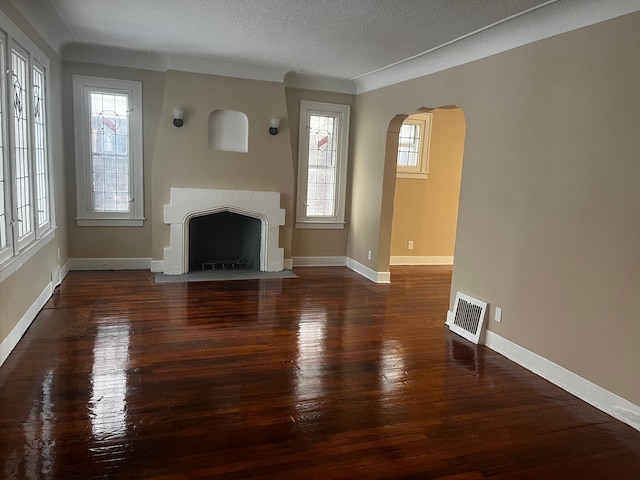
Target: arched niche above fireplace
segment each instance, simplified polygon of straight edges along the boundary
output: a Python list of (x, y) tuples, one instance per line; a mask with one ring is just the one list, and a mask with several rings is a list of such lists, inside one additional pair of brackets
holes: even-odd
[(248, 152), (248, 137), (249, 125), (247, 115), (243, 112), (231, 110), (214, 110), (209, 114), (208, 135), (208, 148), (212, 150), (238, 152)]

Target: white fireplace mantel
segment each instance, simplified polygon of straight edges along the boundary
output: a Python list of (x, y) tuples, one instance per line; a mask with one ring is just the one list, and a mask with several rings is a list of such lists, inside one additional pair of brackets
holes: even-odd
[(195, 217), (228, 211), (261, 220), (260, 270), (270, 272), (282, 271), (284, 262), (284, 250), (279, 247), (279, 229), (285, 222), (285, 210), (280, 208), (280, 193), (253, 191), (171, 187), (170, 192), (170, 203), (164, 205), (164, 223), (170, 225), (170, 246), (164, 249), (163, 270), (165, 274), (182, 274), (188, 271), (189, 220)]

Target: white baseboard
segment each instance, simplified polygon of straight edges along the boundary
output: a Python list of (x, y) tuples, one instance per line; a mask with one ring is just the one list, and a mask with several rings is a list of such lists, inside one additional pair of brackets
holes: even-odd
[(151, 260), (150, 263), (150, 271), (154, 273), (160, 273), (164, 272), (164, 260)]
[(346, 266), (347, 261), (345, 256), (310, 256), (306, 257), (292, 257), (293, 265), (295, 267), (336, 266)]
[(44, 306), (53, 293), (53, 287), (52, 283), (48, 283), (44, 290), (40, 294), (0, 345), (0, 367), (5, 361), (18, 343), (40, 311)]
[(293, 266), (293, 259), (284, 259), (283, 262), (283, 269), (286, 270), (292, 270)]
[(454, 257), (452, 256), (390, 256), (390, 265), (453, 265)]
[(70, 270), (70, 261), (68, 260), (64, 263), (60, 269), (60, 282), (64, 281), (65, 277), (66, 277)]
[(69, 258), (70, 270), (136, 270), (141, 269), (146, 270), (150, 270), (151, 258)]
[(640, 407), (613, 393), (579, 376), (547, 359), (536, 354), (488, 330), (485, 333), (485, 345), (500, 354), (565, 390), (575, 396), (604, 412), (640, 431)]
[(364, 265), (349, 257), (347, 257), (346, 262), (346, 266), (357, 273), (372, 281), (376, 283), (385, 284), (391, 283), (391, 276), (390, 272), (378, 272)]
[(50, 275), (50, 279), (52, 286), (53, 290), (54, 289), (59, 285), (62, 283), (61, 273), (61, 269), (59, 265), (56, 265)]

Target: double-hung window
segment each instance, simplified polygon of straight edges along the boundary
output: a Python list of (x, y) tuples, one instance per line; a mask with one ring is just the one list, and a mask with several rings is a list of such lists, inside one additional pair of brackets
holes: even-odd
[(296, 228), (344, 228), (346, 187), (349, 122), (350, 107), (347, 105), (300, 101), (300, 135), (298, 169), (297, 211), (296, 220)]
[(74, 112), (74, 126), (76, 149), (76, 175), (77, 225), (82, 226), (141, 226), (144, 220), (143, 201), (142, 99), (142, 86), (140, 82), (81, 76), (73, 76)]
[(0, 14), (0, 71), (4, 72), (0, 77), (0, 280), (15, 270), (7, 267), (20, 264), (12, 260), (35, 253), (44, 242), (52, 238), (54, 228), (52, 198), (52, 181), (50, 173), (48, 112), (48, 76), (49, 60), (14, 24)]
[(429, 171), (429, 151), (431, 132), (432, 114), (430, 113), (412, 115), (407, 118), (401, 126), (399, 134), (397, 162), (397, 177), (402, 178), (427, 178)]

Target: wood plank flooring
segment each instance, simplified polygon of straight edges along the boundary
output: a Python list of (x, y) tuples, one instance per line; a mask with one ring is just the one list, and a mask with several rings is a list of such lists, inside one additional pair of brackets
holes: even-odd
[(294, 270), (300, 278), (170, 284), (155, 283), (149, 271), (70, 273), (0, 370), (0, 477), (17, 479), (260, 478), (278, 479), (401, 478), (432, 479), (640, 479), (640, 433), (597, 410), (484, 347), (475, 347), (445, 329), (451, 273), (450, 267), (399, 267), (392, 269), (393, 285), (375, 285), (344, 268), (306, 268)]

